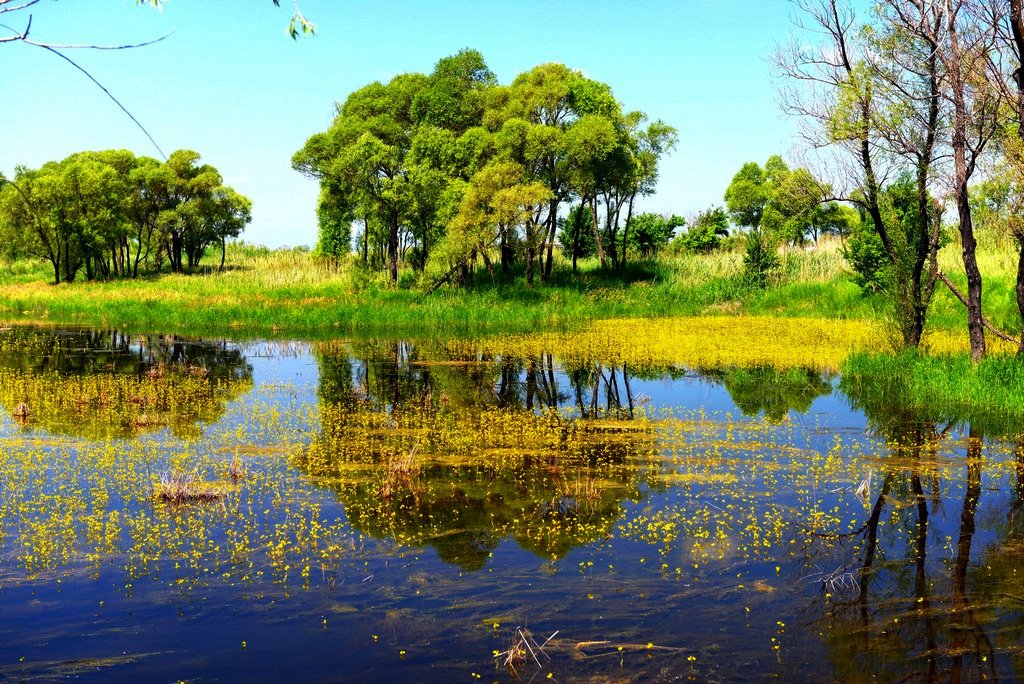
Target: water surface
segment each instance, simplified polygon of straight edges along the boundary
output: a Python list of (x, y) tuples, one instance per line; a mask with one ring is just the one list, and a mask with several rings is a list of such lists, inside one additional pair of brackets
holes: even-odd
[[(105, 681), (250, 679), (453, 681), (491, 680), (625, 681), (850, 680), (913, 681), (1015, 679), (1022, 677), (1024, 514), (1024, 450), (1009, 427), (973, 426), (908, 412), (892, 400), (848, 395), (841, 378), (800, 369), (628, 368), (610, 361), (563, 367), (557, 349), (526, 359), (451, 354), (438, 341), (344, 340), (327, 343), (230, 342), (103, 331), (13, 329), (0, 335), (0, 679)], [(217, 500), (174, 504), (158, 498), (160, 477), (185, 472), (223, 494)]]

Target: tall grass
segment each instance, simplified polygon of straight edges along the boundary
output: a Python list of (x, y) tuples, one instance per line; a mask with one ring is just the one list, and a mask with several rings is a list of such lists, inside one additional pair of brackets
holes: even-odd
[(985, 433), (1000, 436), (1013, 436), (1024, 434), (1024, 360), (1006, 354), (990, 356), (977, 365), (972, 364), (969, 354), (931, 355), (914, 352), (905, 352), (897, 354), (876, 354), (856, 353), (847, 358), (843, 366), (842, 389), (859, 406), (863, 407), (869, 416), (883, 421), (890, 417), (910, 415), (921, 421), (968, 423)]

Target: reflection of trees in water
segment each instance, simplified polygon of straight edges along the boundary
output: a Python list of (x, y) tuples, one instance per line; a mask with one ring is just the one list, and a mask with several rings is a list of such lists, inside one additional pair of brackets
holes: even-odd
[(238, 348), (223, 341), (211, 342), (159, 335), (136, 336), (114, 331), (15, 329), (0, 333), (0, 402), (12, 415), (27, 407), (27, 427), (60, 434), (94, 438), (131, 435), (168, 426), (180, 435), (196, 433), (199, 422), (212, 423), (222, 415), (227, 402), (252, 387), (252, 368)]
[(430, 347), (407, 341), (370, 340), (318, 345), (316, 351), (320, 374), (319, 396), (323, 401), (350, 406), (365, 404), (379, 409), (400, 410), (404, 407), (427, 406), (439, 403), (457, 406), (498, 406), (536, 411), (573, 408), (586, 417), (605, 416), (619, 418), (634, 418), (637, 402), (630, 383), (632, 372), (625, 366), (611, 366), (596, 362), (585, 366), (574, 366), (560, 371), (552, 354), (544, 353), (523, 358), (482, 356), (467, 360), (445, 357)]
[(430, 545), (442, 560), (468, 571), (483, 569), (489, 555), (503, 539), (510, 538), (522, 548), (544, 558), (562, 558), (573, 548), (604, 538), (622, 512), (622, 501), (641, 497), (637, 475), (625, 467), (606, 467), (569, 463), (566, 457), (528, 457), (504, 464), (427, 465), (413, 479), (383, 495), (384, 482), (389, 476), (386, 470), (368, 482), (333, 482), (353, 528), (377, 538), (392, 539), (411, 545)]
[(763, 412), (768, 420), (778, 423), (786, 418), (790, 410), (806, 412), (817, 397), (831, 394), (832, 384), (816, 371), (802, 368), (780, 369), (761, 367), (757, 368), (709, 369), (701, 370), (701, 375), (720, 383), (726, 388), (735, 404), (745, 415), (756, 416)]
[(548, 353), (524, 359), (500, 358), (439, 360), (412, 343), (371, 341), (319, 347), (321, 414), (321, 433), (296, 465), (336, 491), (354, 528), (372, 536), (435, 549), (441, 559), (467, 570), (482, 569), (490, 553), (506, 538), (544, 558), (560, 558), (573, 548), (603, 538), (622, 513), (622, 501), (641, 498), (653, 438), (645, 426), (592, 425), (569, 417), (571, 397), (587, 397), (576, 405), (582, 417), (631, 414), (619, 405), (619, 396), (632, 397), (622, 369), (575, 369), (562, 376)]
[[(1024, 491), (1024, 450), (1019, 445), (1011, 464), (1015, 491), (1007, 503), (1006, 524), (982, 528), (1000, 539), (978, 554), (979, 512), (985, 463), (983, 431), (972, 424), (960, 442), (949, 442), (954, 424), (938, 425), (918, 413), (890, 403), (870, 400), (861, 405), (875, 429), (885, 439), (889, 454), (880, 464), (880, 483), (870, 503), (865, 524), (848, 535), (831, 539), (833, 555), (846, 552), (846, 565), (858, 582), (853, 592), (827, 585), (834, 592), (826, 619), (833, 664), (840, 678), (859, 679), (867, 662), (878, 678), (894, 681), (971, 681), (1019, 676), (1022, 671), (1006, 672), (1008, 661), (1020, 666), (1021, 639), (1024, 634), (1024, 598), (1020, 597), (1021, 524), (1019, 512)], [(946, 532), (945, 523), (957, 526)]]
[(101, 373), (142, 374), (156, 367), (178, 367), (205, 371), (211, 378), (242, 379), (251, 377), (252, 369), (239, 349), (226, 341), (197, 340), (173, 335), (133, 335), (119, 331), (79, 330), (43, 330), (31, 328), (14, 328), (0, 333), (0, 367), (37, 372), (51, 371), (67, 375), (85, 375)]

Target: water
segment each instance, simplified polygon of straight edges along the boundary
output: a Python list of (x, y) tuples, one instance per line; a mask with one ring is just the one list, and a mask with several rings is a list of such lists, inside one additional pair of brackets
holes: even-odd
[[(769, 679), (906, 681), (1019, 679), (1023, 668), (1024, 453), (1007, 434), (981, 434), (977, 426), (941, 423), (846, 393), (840, 378), (797, 371), (560, 366), (557, 351), (528, 359), (452, 358), (437, 341), (342, 341), (334, 343), (239, 343), (92, 331), (10, 330), (0, 335), (0, 679), (115, 681), (239, 680), (564, 681), (757, 681)], [(210, 501), (169, 503), (159, 498), (160, 478), (173, 471), (190, 474), (220, 496)]]

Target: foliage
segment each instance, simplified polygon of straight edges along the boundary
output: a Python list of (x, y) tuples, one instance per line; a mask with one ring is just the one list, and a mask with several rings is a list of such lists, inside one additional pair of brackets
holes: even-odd
[(729, 216), (722, 207), (712, 207), (699, 213), (685, 232), (676, 237), (673, 242), (678, 248), (693, 252), (709, 252), (715, 249), (720, 245), (721, 239), (729, 235)]
[[(660, 121), (649, 122), (641, 112), (624, 112), (609, 87), (561, 64), (542, 64), (518, 76), (508, 85), (499, 85), (479, 51), (465, 50), (439, 61), (431, 74), (401, 74), (386, 84), (372, 83), (347, 96), (328, 131), (313, 135), (293, 157), (293, 168), (319, 181), (339, 220), (349, 216), (379, 229), (364, 231), (363, 261), (370, 268), (386, 266), (391, 282), (398, 283), (400, 264), (428, 270), (442, 282), (462, 282), (479, 259), (490, 269), (498, 259), (506, 276), (516, 264), (524, 264), (527, 284), (532, 285), (536, 273), (546, 282), (552, 275), (561, 208), (572, 201), (588, 209), (596, 251), (603, 262), (606, 247), (614, 265), (626, 263), (625, 248), (635, 245), (642, 251), (653, 249), (653, 234), (631, 234), (635, 199), (653, 192), (660, 158), (675, 145), (675, 130)], [(574, 250), (577, 259), (589, 252), (578, 210), (561, 244), (584, 244)]]
[(667, 217), (651, 212), (646, 212), (633, 217), (630, 226), (630, 231), (626, 248), (631, 251), (649, 258), (670, 243), (678, 227), (685, 225), (685, 220), (677, 215)]
[(13, 179), (0, 186), (0, 236), (7, 258), (29, 257), (43, 259), (51, 264), (55, 283), (73, 281), (82, 270), (89, 280), (139, 276), (140, 269), (158, 270), (165, 259), (169, 261), (173, 272), (182, 272), (185, 268), (196, 269), (209, 246), (220, 243), (223, 255), (227, 239), (237, 237), (251, 219), (251, 202), (223, 184), (220, 174), (211, 165), (199, 165), (199, 154), (186, 150), (175, 151), (165, 164), (121, 149), (101, 152), (81, 152), (34, 170), (19, 166)]
[(748, 232), (745, 237), (745, 252), (743, 261), (745, 277), (750, 284), (760, 288), (767, 285), (772, 275), (776, 272), (780, 265), (780, 261), (775, 243), (762, 231)]
[(592, 218), (589, 208), (580, 204), (572, 205), (566, 218), (559, 223), (561, 227), (558, 236), (558, 240), (564, 254), (569, 258), (583, 259), (597, 255), (597, 246), (593, 229)]
[(872, 222), (866, 220), (850, 234), (843, 248), (844, 256), (854, 272), (854, 282), (868, 292), (880, 292), (885, 284), (890, 262), (879, 235)]

